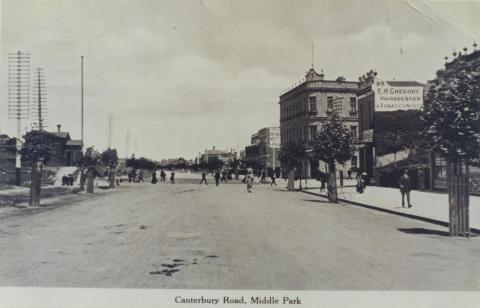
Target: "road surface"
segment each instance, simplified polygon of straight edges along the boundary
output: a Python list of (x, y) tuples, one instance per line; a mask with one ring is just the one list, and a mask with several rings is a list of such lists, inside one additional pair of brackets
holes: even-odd
[(254, 185), (254, 193), (247, 193), (244, 184), (233, 184), (200, 186), (196, 182), (181, 180), (176, 184), (125, 184), (114, 191), (76, 200), (63, 201), (62, 205), (38, 212), (22, 211), (0, 218), (0, 286), (89, 287), (154, 288), (317, 290), (480, 290), (480, 238), (454, 239), (447, 236), (445, 228), (430, 224), (343, 204), (332, 204), (306, 194), (289, 192), (267, 185)]

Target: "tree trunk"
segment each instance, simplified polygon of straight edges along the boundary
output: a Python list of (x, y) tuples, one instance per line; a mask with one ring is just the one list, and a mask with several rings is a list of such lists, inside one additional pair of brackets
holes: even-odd
[(87, 181), (86, 179), (87, 188), (86, 192), (89, 193), (94, 193), (94, 185), (95, 173), (95, 169), (92, 168), (87, 171)]
[(85, 187), (86, 177), (85, 170), (82, 168), (80, 171), (80, 191), (85, 191)]
[(109, 172), (109, 187), (111, 188), (115, 188), (115, 169), (111, 169)]
[(40, 206), (41, 181), (41, 180), (43, 165), (41, 162), (34, 162), (32, 166), (31, 173), (30, 195), (29, 205), (33, 207), (37, 207)]
[(327, 187), (328, 193), (328, 197), (330, 202), (337, 203), (338, 201), (337, 189), (336, 176), (336, 168), (334, 162), (333, 164), (329, 164), (329, 171)]
[(451, 236), (469, 236), (470, 229), (469, 226), (469, 179), (468, 168), (463, 163), (461, 159), (449, 157), (447, 159), (447, 186), (449, 198), (449, 230)]
[(294, 191), (295, 174), (295, 170), (290, 170), (288, 175), (287, 190), (290, 191)]

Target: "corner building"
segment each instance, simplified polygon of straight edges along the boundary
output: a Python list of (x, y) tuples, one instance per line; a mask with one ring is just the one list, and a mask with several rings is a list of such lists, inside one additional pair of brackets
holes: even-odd
[[(358, 133), (357, 98), (356, 93), (360, 87), (358, 82), (345, 81), (339, 78), (336, 80), (326, 80), (323, 72), (319, 74), (312, 68), (307, 73), (304, 82), (289, 90), (280, 96), (280, 127), (281, 141), (282, 145), (288, 141), (303, 142), (307, 146), (312, 139), (322, 126), (333, 114), (337, 114), (346, 127), (355, 132), (356, 137)], [(307, 178), (316, 177), (318, 170), (326, 171), (325, 166), (314, 160), (310, 157), (306, 157), (303, 163), (297, 167), (297, 176), (302, 176)], [(351, 161), (344, 166), (338, 166), (338, 170), (345, 172), (350, 169), (356, 170), (358, 154), (356, 152)]]

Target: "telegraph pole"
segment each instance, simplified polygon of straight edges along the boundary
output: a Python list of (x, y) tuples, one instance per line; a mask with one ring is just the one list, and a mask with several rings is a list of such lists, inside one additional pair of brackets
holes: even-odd
[(110, 148), (112, 147), (113, 129), (113, 113), (111, 113), (109, 114), (108, 127), (108, 137), (107, 135), (108, 141), (108, 148)]
[(81, 56), (81, 135), (82, 145), (84, 141), (84, 82), (83, 77), (84, 79), (83, 72), (83, 56)]
[(35, 84), (33, 92), (34, 100), (36, 104), (36, 108), (32, 109), (32, 118), (36, 121), (32, 125), (32, 129), (35, 129), (41, 131), (46, 128), (45, 119), (47, 114), (46, 105), (47, 100), (46, 95), (46, 89), (44, 72), (42, 68), (37, 68), (35, 71)]
[(21, 130), (21, 125), (22, 119), (26, 119), (29, 117), (30, 93), (30, 57), (29, 53), (25, 53), (18, 51), (15, 53), (10, 53), (8, 59), (9, 59), (8, 70), (8, 93), (9, 119), (14, 119), (17, 123), (17, 132), (16, 145), (17, 149), (16, 162), (16, 179), (15, 183), (17, 186), (21, 185), (21, 158), (19, 153), (20, 151), (22, 133)]
[(130, 131), (131, 130), (127, 129), (126, 136), (126, 159), (130, 158), (129, 157), (128, 154), (129, 156), (130, 139)]

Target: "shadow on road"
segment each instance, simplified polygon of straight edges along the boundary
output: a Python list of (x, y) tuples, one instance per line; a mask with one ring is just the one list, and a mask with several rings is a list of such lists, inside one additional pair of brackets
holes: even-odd
[(324, 203), (329, 204), (331, 203), (327, 200), (323, 200), (309, 199), (301, 199), (301, 201), (309, 202), (318, 203)]
[(448, 237), (450, 236), (448, 232), (446, 231), (436, 230), (421, 228), (398, 228), (399, 231), (409, 234), (431, 235), (444, 236)]

